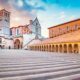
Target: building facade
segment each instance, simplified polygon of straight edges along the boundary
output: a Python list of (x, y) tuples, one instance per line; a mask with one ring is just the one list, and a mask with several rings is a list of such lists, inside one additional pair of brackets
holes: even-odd
[(36, 38), (36, 39), (41, 38), (41, 27), (37, 18), (34, 20), (30, 20), (30, 22), (27, 26), (27, 24), (25, 25), (21, 25), (17, 27), (11, 27), (10, 29), (10, 14), (12, 14), (4, 9), (3, 9), (1, 10), (0, 11), (0, 48), (9, 48), (7, 49), (11, 48), (18, 49), (25, 48), (23, 49), (27, 48), (27, 44), (31, 41)]
[(36, 41), (35, 39), (36, 44), (35, 42), (35, 44), (33, 43), (34, 44), (29, 44), (28, 47), (30, 50), (34, 50), (45, 51), (55, 52), (59, 53), (57, 52), (61, 53), (59, 52), (64, 53), (80, 53), (80, 19), (75, 19), (77, 20), (70, 21), (65, 23), (50, 27), (49, 29), (48, 27), (49, 31), (49, 38), (44, 40), (41, 40), (37, 42)]

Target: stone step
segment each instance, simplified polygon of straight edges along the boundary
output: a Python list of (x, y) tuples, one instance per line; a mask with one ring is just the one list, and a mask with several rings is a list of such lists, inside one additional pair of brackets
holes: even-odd
[[(2, 80), (7, 79), (12, 79), (10, 80), (15, 79), (28, 79), (32, 80), (30, 79), (34, 80), (32, 79), (36, 80), (40, 79), (43, 80), (45, 78), (46, 79), (55, 78), (68, 76), (76, 74), (80, 74), (80, 69), (70, 69), (72, 70), (59, 71), (55, 72), (43, 73), (37, 74), (27, 75), (25, 74), (23, 75), (19, 73), (19, 75), (12, 75), (12, 76), (8, 73), (7, 72), (7, 76), (4, 74), (1, 79), (4, 79)], [(1, 78), (1, 74), (0, 76)], [(13, 72), (13, 74), (14, 74), (14, 73)]]
[[(80, 80), (80, 75), (80, 74), (76, 74), (67, 76), (62, 77), (64, 76), (56, 78), (48, 79), (47, 80)], [(79, 78), (79, 79), (78, 79), (78, 78)]]

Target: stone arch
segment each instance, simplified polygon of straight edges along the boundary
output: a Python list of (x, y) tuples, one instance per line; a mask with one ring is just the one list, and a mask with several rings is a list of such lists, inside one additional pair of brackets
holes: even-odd
[(41, 51), (43, 51), (43, 44), (41, 47)]
[(79, 53), (79, 49), (78, 44), (74, 44), (74, 53)]
[(36, 46), (34, 46), (34, 50), (36, 50)]
[(40, 46), (40, 52), (41, 50), (41, 44)]
[(73, 50), (72, 48), (72, 44), (69, 44), (68, 47), (68, 52), (70, 53), (74, 52), (71, 50)]
[(67, 44), (64, 44), (64, 53), (67, 53)]
[(49, 45), (49, 50), (51, 53), (51, 45)]
[(48, 45), (46, 45), (46, 51), (48, 51)]
[(37, 46), (37, 52), (39, 50), (39, 46)]
[(54, 52), (54, 45), (52, 45), (52, 52)]
[(14, 47), (15, 49), (19, 49), (22, 48), (22, 45), (19, 39), (16, 39), (14, 42)]
[(47, 51), (49, 51), (49, 46), (48, 44)]
[(37, 46), (35, 46), (35, 50), (37, 50)]
[(33, 49), (34, 51), (34, 47), (33, 45)]
[(42, 47), (42, 51), (44, 51), (44, 44)]
[(62, 45), (60, 43), (59, 48), (59, 52), (62, 53)]
[(40, 48), (38, 45), (38, 50), (39, 52), (39, 48)]
[(43, 51), (43, 50), (43, 44), (41, 48), (42, 48), (41, 50)]
[(34, 45), (34, 49), (35, 51), (35, 47)]
[(44, 44), (44, 51), (46, 51), (46, 46)]
[(34, 46), (32, 46), (32, 50), (34, 50)]
[(35, 46), (33, 46), (33, 51), (35, 48)]
[(38, 46), (38, 52), (40, 50), (40, 46)]
[(38, 50), (38, 46), (36, 46), (36, 52)]
[(39, 44), (39, 52), (41, 50), (41, 46)]
[(58, 45), (55, 45), (55, 51), (58, 52)]
[(44, 46), (44, 52), (45, 50), (45, 44)]

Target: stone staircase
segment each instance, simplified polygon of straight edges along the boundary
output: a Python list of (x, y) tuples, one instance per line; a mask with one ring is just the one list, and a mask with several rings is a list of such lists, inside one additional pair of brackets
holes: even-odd
[(0, 80), (80, 80), (80, 56), (79, 54), (75, 55), (77, 54), (63, 54), (48, 52), (29, 51), (25, 50), (1, 50), (0, 53)]

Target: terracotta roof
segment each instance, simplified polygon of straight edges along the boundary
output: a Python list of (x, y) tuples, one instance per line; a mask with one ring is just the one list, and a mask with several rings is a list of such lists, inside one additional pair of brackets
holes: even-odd
[(11, 29), (14, 28), (24, 27), (28, 27), (28, 25), (22, 25), (15, 27), (11, 27)]
[(53, 28), (66, 24), (73, 22), (78, 21), (80, 20), (80, 18), (78, 19), (67, 22), (60, 24), (47, 28), (49, 29)]

